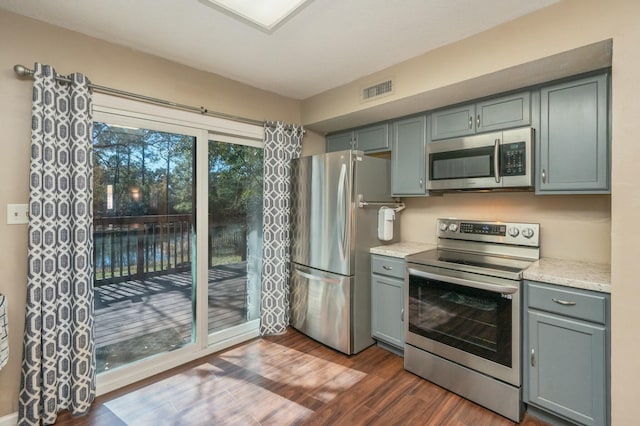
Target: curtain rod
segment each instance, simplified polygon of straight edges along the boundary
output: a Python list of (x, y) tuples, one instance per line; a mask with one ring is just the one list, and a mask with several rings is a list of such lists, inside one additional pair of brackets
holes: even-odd
[[(111, 94), (122, 97), (144, 101), (148, 103), (157, 104), (174, 108), (196, 112), (205, 115), (222, 118), (244, 123), (263, 126), (275, 127), (276, 123), (272, 121), (262, 121), (236, 116), (214, 111), (210, 111), (203, 106), (196, 107), (138, 94), (121, 90), (89, 83), (89, 88), (102, 93)], [(14, 72), (21, 78), (33, 78), (35, 71), (18, 64), (13, 67)], [(66, 83), (70, 83), (73, 81), (65, 76), (56, 75), (56, 80)], [(289, 130), (293, 129), (293, 126), (288, 125), (284, 127)]]

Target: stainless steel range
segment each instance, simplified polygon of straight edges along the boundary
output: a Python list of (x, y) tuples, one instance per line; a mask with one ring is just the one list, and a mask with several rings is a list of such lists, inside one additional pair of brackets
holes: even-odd
[(408, 319), (405, 323), (405, 369), (486, 407), (519, 423), (522, 411), (521, 396), (521, 293), (523, 271), (539, 257), (539, 224), (471, 221), (467, 220), (439, 219), (437, 225), (437, 249), (407, 256), (405, 306)]

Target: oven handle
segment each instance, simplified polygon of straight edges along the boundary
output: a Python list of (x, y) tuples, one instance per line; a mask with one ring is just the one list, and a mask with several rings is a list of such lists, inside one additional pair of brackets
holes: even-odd
[(496, 183), (500, 183), (501, 176), (500, 175), (500, 139), (495, 139), (494, 150), (494, 175)]
[(507, 286), (503, 285), (486, 283), (477, 281), (437, 274), (427, 272), (411, 268), (408, 269), (408, 274), (418, 276), (423, 278), (432, 279), (449, 283), (488, 291), (496, 293), (511, 294), (515, 293), (520, 289), (516, 286)]

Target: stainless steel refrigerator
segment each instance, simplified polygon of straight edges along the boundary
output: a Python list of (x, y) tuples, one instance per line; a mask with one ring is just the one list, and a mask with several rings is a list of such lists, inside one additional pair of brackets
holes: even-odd
[[(381, 242), (377, 237), (378, 208), (372, 207), (359, 207), (359, 199), (372, 202), (392, 202), (390, 186), (390, 160), (366, 156), (360, 151), (340, 151), (326, 154), (303, 157), (292, 161), (290, 303), (290, 322), (293, 327), (311, 337), (343, 353), (355, 354), (374, 343), (371, 334), (371, 303), (370, 248), (394, 241)], [(394, 233), (394, 240), (398, 239), (397, 228)]]

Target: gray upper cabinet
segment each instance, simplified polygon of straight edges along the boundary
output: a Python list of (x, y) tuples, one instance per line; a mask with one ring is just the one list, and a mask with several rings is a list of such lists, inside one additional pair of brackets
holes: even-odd
[(330, 135), (326, 137), (326, 151), (328, 152), (352, 149), (357, 149), (368, 153), (388, 151), (390, 147), (389, 125), (385, 123), (383, 124), (375, 125), (361, 128), (351, 131)]
[(608, 73), (594, 76), (541, 88), (540, 94), (541, 110), (539, 141), (536, 151), (538, 163), (536, 181), (536, 193), (610, 193), (608, 109)]
[(438, 111), (431, 113), (431, 140), (445, 139), (473, 134), (475, 130), (474, 115), (475, 117), (475, 103), (465, 105)]
[(431, 140), (437, 140), (458, 137), (478, 133), (498, 130), (529, 125), (531, 121), (531, 99), (529, 91), (485, 100), (480, 102), (467, 104), (455, 107), (437, 111), (431, 114)]
[(531, 102), (530, 91), (487, 100), (476, 104), (476, 116), (475, 120), (476, 128), (476, 132), (481, 132), (498, 130), (517, 127), (526, 126), (531, 123)]
[(356, 148), (365, 152), (375, 152), (388, 151), (390, 148), (390, 144), (389, 125), (385, 123), (379, 125), (371, 126), (355, 130)]
[(330, 152), (346, 150), (355, 148), (355, 140), (353, 132), (349, 131), (349, 132), (340, 133), (327, 136), (325, 140), (326, 142), (326, 151)]
[(427, 169), (426, 160), (426, 137), (427, 133), (426, 114), (396, 121), (392, 122), (392, 149), (391, 180), (392, 196), (427, 195), (426, 184)]
[(524, 375), (525, 387), (523, 391), (525, 402), (556, 416), (585, 425), (605, 425), (609, 423), (609, 381), (608, 377), (609, 361), (609, 316), (610, 296), (606, 294), (532, 282), (527, 282), (527, 308), (525, 319), (528, 345), (525, 345)]

